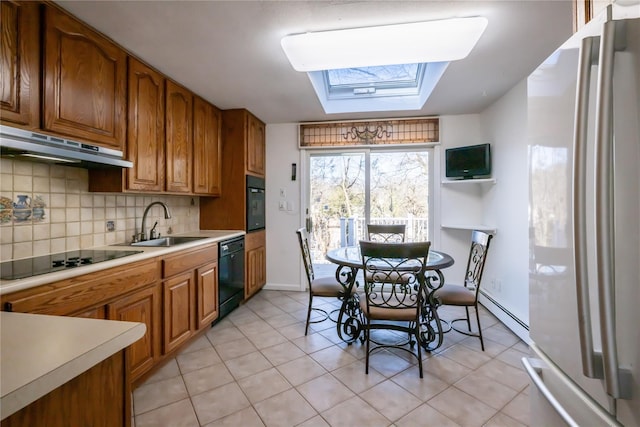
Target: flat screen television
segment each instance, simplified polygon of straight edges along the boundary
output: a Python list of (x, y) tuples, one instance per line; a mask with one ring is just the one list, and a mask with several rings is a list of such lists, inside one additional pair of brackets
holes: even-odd
[(455, 178), (470, 179), (478, 177), (485, 177), (491, 175), (491, 156), (490, 143), (453, 148), (445, 150), (445, 169), (447, 178)]

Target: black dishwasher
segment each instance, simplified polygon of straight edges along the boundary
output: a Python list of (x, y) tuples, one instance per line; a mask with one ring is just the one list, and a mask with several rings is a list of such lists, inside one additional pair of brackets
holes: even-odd
[(244, 295), (244, 278), (245, 274), (244, 267), (244, 236), (219, 242), (219, 274), (218, 278), (219, 296), (219, 319), (221, 319), (235, 309), (243, 299)]

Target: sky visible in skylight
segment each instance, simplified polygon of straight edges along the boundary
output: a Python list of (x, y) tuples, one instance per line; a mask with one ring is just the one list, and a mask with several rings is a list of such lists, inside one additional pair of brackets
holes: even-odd
[(398, 65), (375, 66), (327, 70), (328, 83), (330, 87), (339, 86), (347, 86), (356, 87), (364, 85), (381, 85), (385, 86), (396, 85), (400, 85), (405, 88), (408, 85), (416, 86), (418, 81), (419, 64), (396, 64)]

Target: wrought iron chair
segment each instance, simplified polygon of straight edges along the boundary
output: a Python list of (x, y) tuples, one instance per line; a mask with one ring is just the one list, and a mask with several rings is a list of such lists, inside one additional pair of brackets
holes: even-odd
[(406, 224), (368, 224), (367, 227), (368, 240), (376, 242), (397, 243), (405, 242), (405, 236)]
[[(435, 297), (441, 305), (464, 306), (466, 313), (466, 318), (459, 318), (447, 322), (450, 328), (465, 335), (479, 337), (482, 349), (484, 352), (484, 345), (478, 307), (478, 294), (488, 251), (492, 235), (485, 232), (474, 230), (472, 233), (471, 246), (463, 285), (445, 284), (434, 293)], [(469, 307), (474, 307), (475, 309), (478, 332), (472, 332), (471, 327), (469, 311)], [(467, 331), (457, 328), (454, 324), (460, 321), (466, 321), (467, 325)]]
[[(381, 348), (396, 348), (408, 352), (418, 359), (420, 378), (423, 378), (422, 365), (422, 355), (420, 341), (420, 323), (421, 315), (428, 293), (425, 276), (430, 242), (402, 243), (385, 243), (360, 241), (363, 269), (365, 273), (364, 292), (360, 297), (360, 306), (365, 322), (364, 329), (366, 345), (366, 358), (365, 371), (368, 375), (370, 354)], [(410, 339), (408, 343), (398, 344), (381, 343), (373, 340), (370, 332), (376, 329), (386, 329), (408, 333)]]
[[(336, 309), (329, 312), (320, 308), (313, 307), (313, 297), (320, 297), (340, 298), (344, 296), (345, 290), (335, 277), (324, 277), (316, 278), (314, 272), (308, 242), (308, 234), (305, 228), (301, 228), (296, 231), (298, 237), (302, 256), (305, 268), (309, 286), (309, 301), (305, 329), (305, 337), (308, 333), (309, 323), (320, 323), (327, 319), (335, 320), (330, 318), (330, 314), (340, 310)], [(322, 315), (317, 319), (311, 321), (311, 311), (319, 312)]]

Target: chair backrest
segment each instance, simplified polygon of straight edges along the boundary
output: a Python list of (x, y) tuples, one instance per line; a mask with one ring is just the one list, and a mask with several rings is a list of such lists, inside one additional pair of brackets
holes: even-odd
[(367, 303), (367, 307), (404, 308), (422, 306), (422, 299), (426, 297), (426, 285), (425, 274), (428, 257), (430, 242), (399, 243), (386, 243), (366, 241), (360, 241), (360, 245), (365, 281), (364, 289)]
[(307, 276), (309, 283), (309, 287), (311, 284), (314, 279), (314, 273), (311, 256), (309, 248), (308, 239), (308, 234), (305, 228), (301, 228), (296, 231), (298, 237), (299, 243), (302, 256)]
[(477, 297), (481, 282), (484, 268), (488, 251), (492, 237), (492, 235), (482, 231), (475, 230), (472, 232), (471, 245), (464, 281), (464, 286), (475, 291), (477, 300)]
[(400, 243), (405, 241), (405, 236), (406, 224), (368, 224), (367, 227), (368, 240), (375, 242)]

